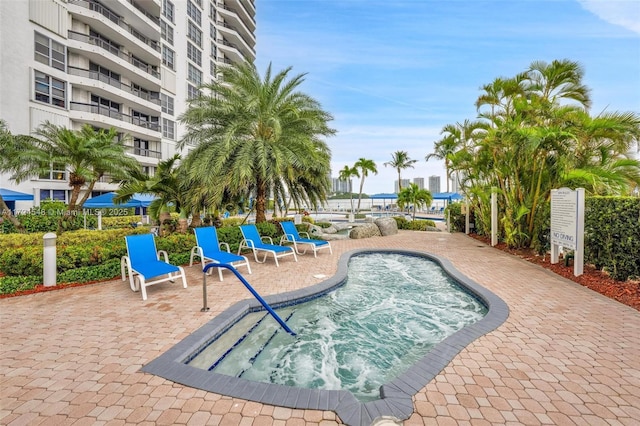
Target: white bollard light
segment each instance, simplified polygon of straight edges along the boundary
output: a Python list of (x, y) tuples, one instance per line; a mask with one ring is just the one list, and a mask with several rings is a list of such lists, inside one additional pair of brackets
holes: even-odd
[(57, 270), (56, 259), (56, 241), (57, 235), (54, 233), (46, 233), (43, 237), (44, 241), (43, 258), (43, 283), (45, 287), (56, 285), (56, 274)]

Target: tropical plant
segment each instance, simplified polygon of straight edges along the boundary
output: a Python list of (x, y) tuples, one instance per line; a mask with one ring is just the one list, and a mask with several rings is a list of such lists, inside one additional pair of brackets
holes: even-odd
[(417, 184), (410, 183), (408, 187), (403, 189), (399, 192), (397, 202), (399, 207), (403, 208), (406, 206), (412, 206), (412, 217), (415, 221), (416, 212), (418, 208), (423, 208), (426, 206), (431, 204), (432, 200), (432, 194), (428, 190), (419, 188)]
[(353, 198), (352, 177), (360, 177), (358, 170), (354, 167), (350, 167), (346, 164), (343, 169), (340, 170), (339, 175), (339, 180), (344, 181), (349, 183), (349, 195), (351, 208), (350, 212), (354, 212)]
[(178, 148), (189, 145), (195, 147), (185, 160), (189, 165), (189, 180), (207, 188), (206, 200), (209, 205), (221, 204), (225, 194), (234, 197), (241, 196), (246, 199), (255, 194), (256, 223), (265, 222), (268, 196), (272, 195), (276, 199), (292, 198), (298, 202), (305, 201), (314, 206), (325, 200), (329, 189), (330, 151), (323, 138), (336, 133), (327, 125), (332, 118), (315, 99), (298, 90), (304, 79), (305, 73), (289, 78), (290, 67), (273, 75), (270, 64), (264, 76), (260, 76), (254, 64), (243, 63), (220, 68), (219, 79), (202, 87), (204, 94), (189, 101), (188, 109), (180, 118), (187, 131)]
[[(18, 183), (27, 179), (49, 173), (52, 169), (68, 171), (71, 193), (68, 205), (69, 214), (61, 217), (58, 232), (62, 232), (72, 212), (82, 207), (96, 182), (108, 173), (114, 180), (122, 179), (139, 168), (137, 161), (126, 155), (125, 137), (118, 139), (116, 128), (96, 130), (88, 124), (84, 125), (81, 130), (74, 130), (53, 124), (47, 121), (38, 128), (35, 133), (36, 137), (24, 138), (24, 142), (14, 158), (13, 178)], [(84, 197), (80, 198), (82, 188), (87, 188)]]
[[(4, 120), (0, 120), (0, 173), (12, 172), (15, 168), (14, 161), (20, 149), (19, 137), (11, 134)], [(18, 231), (23, 232), (24, 228), (18, 219), (17, 219), (7, 205), (1, 194), (0, 195), (0, 218), (8, 219)]]
[(378, 173), (376, 163), (372, 160), (363, 158), (359, 158), (359, 160), (354, 164), (354, 168), (358, 171), (359, 176), (361, 180), (359, 189), (358, 202), (357, 210), (360, 211), (361, 200), (365, 178), (371, 173), (376, 174)]
[(463, 189), (472, 202), (478, 229), (488, 231), (490, 213), (489, 198), (494, 189), (499, 195), (499, 208), (501, 216), (498, 233), (508, 245), (519, 247), (536, 245), (543, 237), (545, 220), (542, 215), (548, 215), (548, 203), (551, 189), (562, 187), (584, 187), (588, 194), (615, 195), (629, 194), (640, 182), (640, 162), (629, 157), (628, 152), (640, 138), (640, 114), (628, 112), (604, 112), (595, 117), (590, 115), (588, 109), (591, 103), (588, 89), (582, 82), (584, 72), (578, 63), (567, 60), (557, 60), (550, 63), (536, 61), (525, 71), (512, 78), (499, 78), (482, 87), (483, 92), (475, 103), (481, 120), (477, 122), (466, 121), (443, 127), (443, 138), (434, 144), (434, 152), (425, 158), (444, 159), (448, 173), (457, 172), (464, 176)]
[(384, 163), (385, 167), (388, 166), (395, 168), (398, 174), (398, 192), (402, 191), (402, 187), (401, 170), (408, 168), (414, 168), (413, 164), (417, 162), (417, 160), (410, 159), (408, 152), (399, 150), (400, 151), (395, 151), (392, 155), (392, 160)]
[(140, 173), (136, 173), (127, 180), (123, 182), (114, 199), (114, 203), (126, 203), (137, 193), (151, 194), (156, 196), (149, 206), (149, 212), (152, 218), (158, 220), (162, 226), (165, 221), (170, 219), (170, 212), (174, 210), (179, 214), (178, 222), (181, 233), (186, 233), (187, 227), (189, 210), (187, 201), (189, 189), (186, 170), (178, 165), (181, 157), (178, 153), (174, 156), (159, 162), (154, 175), (150, 176)]

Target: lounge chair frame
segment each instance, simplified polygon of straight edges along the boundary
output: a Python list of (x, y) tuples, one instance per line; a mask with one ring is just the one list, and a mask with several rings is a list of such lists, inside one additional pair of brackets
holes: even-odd
[[(121, 258), (121, 273), (123, 282), (128, 275), (130, 286), (132, 291), (136, 292), (140, 289), (143, 300), (147, 300), (147, 295), (146, 288), (153, 285), (165, 282), (174, 282), (179, 278), (182, 280), (183, 288), (187, 288), (186, 276), (182, 267), (170, 264), (168, 260), (168, 255), (166, 251), (156, 249), (155, 240), (153, 234), (143, 234), (126, 236), (127, 255)], [(135, 253), (134, 250), (151, 250), (155, 256), (146, 255), (146, 256)]]
[[(190, 256), (190, 266), (193, 266), (194, 258), (199, 257), (201, 262), (203, 270), (207, 262), (229, 264), (235, 267), (246, 266), (249, 274), (253, 274), (247, 257), (243, 255), (237, 255), (230, 252), (230, 247), (228, 243), (219, 241), (216, 228), (212, 226), (210, 227), (193, 228), (197, 245), (192, 248)], [(220, 281), (224, 281), (222, 271), (225, 268), (217, 268)], [(209, 269), (209, 273), (212, 273), (212, 269)]]
[[(298, 261), (295, 249), (289, 246), (275, 245), (271, 237), (266, 236), (262, 237), (260, 235), (255, 224), (239, 225), (243, 237), (238, 250), (238, 256), (244, 248), (252, 250), (256, 262), (261, 263), (265, 262), (269, 254), (273, 255), (277, 267), (279, 267), (278, 258), (290, 255), (293, 255), (296, 262)], [(262, 260), (259, 260), (258, 256), (258, 252), (263, 252), (264, 256)], [(264, 243), (265, 239), (268, 243)]]
[[(304, 231), (299, 232), (292, 221), (281, 221), (280, 225), (284, 233), (280, 241), (280, 245), (284, 245), (286, 243), (292, 243), (298, 255), (302, 255), (306, 254), (307, 250), (311, 248), (315, 257), (317, 258), (317, 252), (322, 249), (328, 248), (330, 253), (332, 254), (332, 249), (330, 244), (328, 241), (311, 239), (308, 233)], [(305, 246), (304, 252), (300, 252), (299, 245)], [(304, 238), (300, 235), (307, 235)]]

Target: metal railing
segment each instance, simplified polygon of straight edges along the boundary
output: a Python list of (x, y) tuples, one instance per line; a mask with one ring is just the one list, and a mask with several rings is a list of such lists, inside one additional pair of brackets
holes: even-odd
[(144, 148), (137, 147), (128, 145), (125, 145), (125, 147), (126, 151), (132, 154), (140, 156), (148, 157), (152, 158), (161, 159), (161, 152)]
[(82, 103), (78, 102), (70, 102), (70, 109), (72, 110), (88, 112), (105, 116), (129, 123), (155, 131), (159, 132), (160, 130), (159, 117), (153, 117), (158, 119), (158, 122), (146, 120), (140, 117), (132, 116), (123, 113), (102, 105)]
[(97, 2), (84, 0), (74, 0), (72, 3), (77, 5), (99, 13), (105, 17), (130, 33), (147, 45), (158, 52), (161, 52), (159, 43), (144, 36), (136, 30), (119, 16), (107, 8)]
[(132, 55), (121, 50), (120, 47), (113, 44), (105, 40), (89, 35), (69, 30), (68, 33), (68, 38), (97, 46), (126, 61), (156, 78), (160, 79), (160, 73), (152, 66), (136, 58)]
[(106, 83), (112, 86), (134, 95), (142, 99), (146, 100), (160, 106), (161, 102), (159, 95), (159, 92), (147, 92), (141, 91), (118, 80), (99, 72), (70, 66), (68, 68), (69, 74), (88, 78)]

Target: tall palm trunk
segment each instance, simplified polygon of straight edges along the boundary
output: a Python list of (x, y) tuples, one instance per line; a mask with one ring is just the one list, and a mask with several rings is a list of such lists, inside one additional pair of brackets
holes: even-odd
[(256, 216), (256, 223), (266, 222), (266, 189), (266, 185), (264, 181), (260, 180), (257, 181), (256, 194), (255, 206)]

